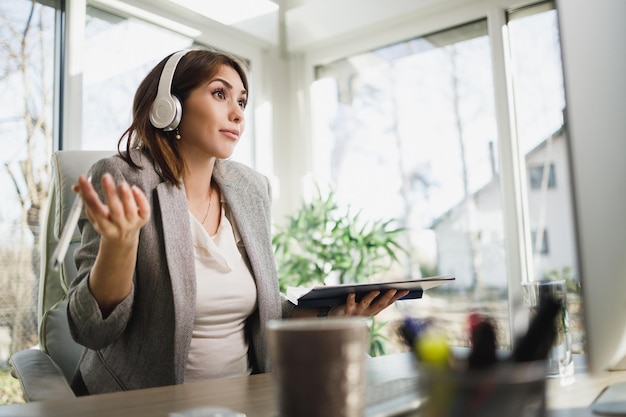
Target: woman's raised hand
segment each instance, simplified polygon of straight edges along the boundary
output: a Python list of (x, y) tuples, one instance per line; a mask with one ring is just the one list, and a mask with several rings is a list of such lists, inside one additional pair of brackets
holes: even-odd
[(101, 183), (104, 194), (105, 202), (101, 201), (92, 184), (83, 174), (78, 177), (78, 184), (74, 186), (74, 191), (79, 192), (84, 202), (86, 214), (93, 227), (104, 239), (114, 241), (120, 244), (136, 242), (140, 230), (147, 222), (151, 214), (150, 206), (146, 197), (142, 190), (135, 186), (130, 186), (127, 182), (122, 182), (116, 185), (111, 175), (106, 173), (102, 176)]

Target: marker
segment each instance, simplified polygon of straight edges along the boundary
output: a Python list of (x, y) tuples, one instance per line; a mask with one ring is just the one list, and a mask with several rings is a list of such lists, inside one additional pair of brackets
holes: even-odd
[(496, 352), (496, 327), (493, 319), (489, 317), (480, 315), (474, 315), (470, 317), (470, 340), (472, 348), (468, 358), (468, 365), (469, 369), (484, 369), (489, 368), (495, 365), (497, 361)]
[(417, 340), (424, 331), (430, 325), (430, 320), (424, 320), (411, 317), (405, 317), (402, 322), (399, 329), (401, 338), (405, 342), (407, 346), (413, 349)]
[[(73, 233), (77, 225), (83, 206), (83, 200), (78, 192), (74, 201), (62, 232), (58, 243), (52, 256), (51, 263), (52, 268), (56, 271), (63, 262), (72, 239)], [(91, 175), (87, 180), (91, 182)]]
[(419, 361), (435, 369), (448, 369), (451, 364), (452, 352), (447, 339), (443, 333), (437, 329), (428, 328), (421, 332), (420, 337), (414, 342), (414, 351), (416, 356)]

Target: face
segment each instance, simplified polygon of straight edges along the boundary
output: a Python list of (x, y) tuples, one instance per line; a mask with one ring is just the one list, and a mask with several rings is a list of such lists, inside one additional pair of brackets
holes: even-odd
[(223, 65), (219, 71), (208, 81), (194, 89), (183, 104), (183, 109), (179, 132), (181, 136), (180, 147), (186, 159), (214, 157), (221, 159), (230, 158), (245, 126), (244, 111), (247, 101), (247, 94), (240, 76), (231, 66)]

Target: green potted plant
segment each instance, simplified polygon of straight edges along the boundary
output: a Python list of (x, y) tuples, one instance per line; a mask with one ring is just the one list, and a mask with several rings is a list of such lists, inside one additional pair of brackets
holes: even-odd
[[(393, 219), (369, 221), (365, 221), (360, 218), (360, 212), (352, 213), (350, 209), (342, 210), (336, 202), (334, 192), (330, 192), (324, 196), (318, 188), (317, 193), (310, 202), (303, 202), (300, 208), (292, 215), (288, 217), (284, 226), (276, 226), (273, 241), (278, 268), (280, 289), (284, 292), (290, 287), (310, 287), (318, 285), (369, 282), (374, 275), (385, 273), (398, 260), (397, 253), (405, 250), (399, 245), (399, 238), (405, 229), (393, 226)], [(370, 355), (375, 356), (385, 353), (385, 337), (381, 331), (385, 323), (377, 323), (372, 317), (371, 330)]]

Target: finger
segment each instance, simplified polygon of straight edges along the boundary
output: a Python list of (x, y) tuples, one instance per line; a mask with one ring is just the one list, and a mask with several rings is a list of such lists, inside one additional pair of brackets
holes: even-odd
[(383, 294), (378, 296), (370, 303), (372, 304), (367, 304), (365, 298), (363, 299), (361, 304), (362, 310), (362, 315), (367, 316), (374, 316), (376, 315), (389, 306), (391, 301), (396, 294), (397, 290), (388, 290)]
[(397, 301), (402, 298), (408, 295), (411, 292), (408, 290), (400, 290), (402, 291), (397, 291), (396, 295), (393, 298), (391, 302), (391, 304), (395, 303), (395, 301)]
[(373, 291), (362, 297), (359, 303), (357, 310), (359, 311), (359, 315), (365, 316), (369, 316), (379, 309), (377, 300), (380, 295), (380, 291)]
[(104, 218), (108, 216), (108, 210), (102, 201), (89, 180), (84, 175), (80, 175), (78, 179), (78, 183), (76, 186), (83, 200), (88, 217), (92, 223), (99, 218)]
[(379, 307), (385, 308), (391, 304), (395, 301), (394, 299), (398, 293), (399, 291), (392, 289), (387, 291), (376, 300), (376, 306)]
[(349, 293), (347, 297), (345, 306), (344, 307), (344, 314), (347, 315), (354, 315), (356, 311), (357, 306), (356, 299), (356, 294), (354, 293)]
[(90, 207), (85, 206), (85, 211), (87, 218), (95, 231), (102, 235), (103, 233), (103, 228), (99, 225), (105, 223), (110, 223), (107, 216), (103, 216), (100, 214), (96, 215)]
[(94, 216), (90, 207), (86, 206), (85, 207), (85, 212), (86, 216), (90, 223), (95, 223), (95, 216)]
[(126, 221), (125, 216), (124, 207), (119, 195), (118, 192), (119, 187), (115, 183), (112, 176), (107, 173), (103, 175), (101, 182), (106, 203), (109, 209), (111, 220), (118, 224)]
[(132, 192), (136, 202), (138, 209), (138, 214), (145, 224), (149, 218), (151, 214), (151, 209), (150, 205), (146, 196), (140, 188), (134, 185), (132, 187)]
[(383, 309), (388, 307), (392, 304), (396, 302), (397, 299), (405, 296), (409, 292), (405, 290), (400, 291), (396, 290), (388, 290), (387, 292), (378, 298), (377, 306), (383, 308)]
[(362, 305), (366, 305), (368, 306), (380, 295), (380, 291), (376, 290), (375, 291), (371, 291), (364, 296), (362, 298), (360, 302)]
[(137, 217), (138, 209), (133, 193), (131, 188), (127, 182), (123, 182), (118, 185), (118, 194), (121, 201), (125, 219), (129, 221), (133, 221)]
[(353, 306), (357, 305), (356, 304), (356, 294), (353, 292), (352, 292), (348, 294), (346, 301), (346, 305)]

